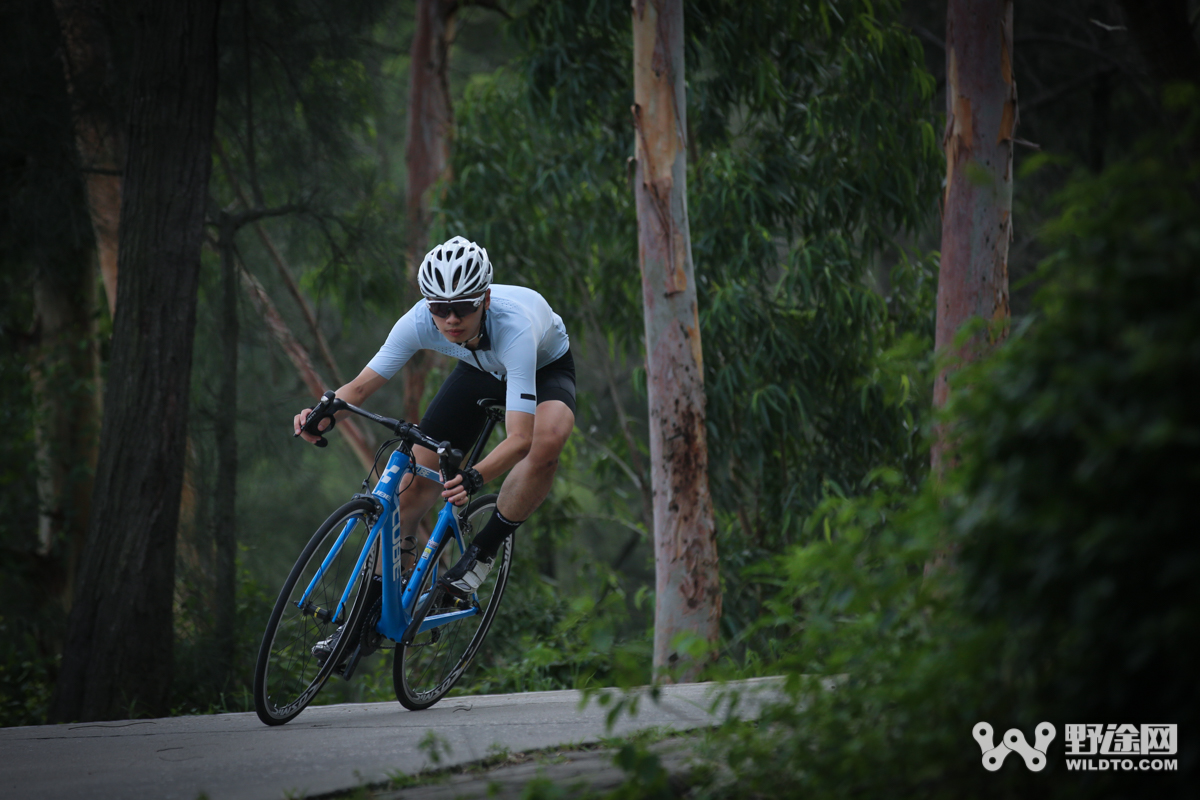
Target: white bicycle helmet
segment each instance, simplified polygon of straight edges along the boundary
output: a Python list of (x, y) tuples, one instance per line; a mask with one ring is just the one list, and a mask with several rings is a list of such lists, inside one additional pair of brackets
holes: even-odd
[(479, 294), (488, 289), (492, 282), (493, 270), (486, 249), (460, 236), (456, 236), (433, 249), (425, 256), (419, 272), (419, 287), (424, 297), (439, 300), (452, 300)]

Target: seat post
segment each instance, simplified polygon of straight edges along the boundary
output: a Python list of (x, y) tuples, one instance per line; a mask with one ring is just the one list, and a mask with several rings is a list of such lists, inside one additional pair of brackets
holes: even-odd
[(487, 420), (467, 462), (468, 467), (473, 466), (478, 460), (481, 454), (497, 424), (501, 421), (503, 413), (502, 407), (498, 407), (497, 401), (487, 398), (477, 401), (485, 409)]

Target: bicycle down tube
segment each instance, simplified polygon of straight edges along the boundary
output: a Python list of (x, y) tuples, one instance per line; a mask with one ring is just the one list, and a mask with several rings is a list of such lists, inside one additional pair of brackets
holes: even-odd
[[(403, 592), (395, 591), (401, 583), (401, 551), (403, 537), (399, 522), (398, 490), (402, 476), (410, 470), (418, 476), (441, 482), (439, 473), (411, 462), (411, 457), (397, 449), (392, 454), (384, 471), (372, 494), (382, 502), (383, 510), (367, 538), (352, 575), (359, 574), (372, 547), (388, 533), (388, 546), (383, 548), (383, 575), (384, 587), (381, 619), (376, 630), (391, 640), (399, 640), (412, 620), (409, 610), (415, 610), (424, 598), (415, 596), (426, 572), (437, 567), (433, 557), (445, 535), (454, 535), (461, 549), (465, 549), (453, 506), (447, 503), (438, 515), (438, 520)], [(297, 605), (302, 608), (330, 562), (335, 558), (356, 522), (349, 521), (327, 556), (321, 567)], [(479, 613), (477, 606), (428, 616), (419, 628), (421, 632)], [(349, 597), (354, 582), (351, 578), (331, 619), (340, 619)]]

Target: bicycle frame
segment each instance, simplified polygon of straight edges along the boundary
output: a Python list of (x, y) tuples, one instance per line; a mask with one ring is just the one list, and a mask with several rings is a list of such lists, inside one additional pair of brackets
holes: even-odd
[[(355, 568), (332, 616), (333, 620), (341, 620), (356, 578), (361, 572), (372, 549), (381, 540), (389, 543), (382, 551), (382, 615), (375, 629), (385, 637), (398, 641), (409, 625), (422, 598), (416, 596), (427, 572), (438, 569), (433, 557), (446, 535), (453, 535), (457, 540), (461, 551), (465, 549), (454, 506), (447, 502), (439, 513), (436, 525), (403, 590), (397, 590), (401, 585), (401, 551), (403, 536), (401, 529), (398, 497), (403, 476), (407, 471), (442, 484), (441, 476), (434, 471), (415, 463), (409, 454), (398, 448), (393, 452), (372, 493), (382, 507), (358, 558)], [(357, 521), (347, 523), (296, 606), (303, 608), (310, 594), (341, 549)], [(479, 613), (477, 602), (470, 608), (426, 616), (419, 629), (419, 633)]]

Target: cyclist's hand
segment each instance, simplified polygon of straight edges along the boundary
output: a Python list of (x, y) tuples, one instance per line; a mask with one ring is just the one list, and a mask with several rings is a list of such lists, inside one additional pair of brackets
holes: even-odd
[(447, 501), (457, 506), (464, 505), (469, 499), (469, 495), (463, 483), (463, 476), (461, 473), (452, 479), (444, 484), (442, 495)]
[[(301, 429), (313, 409), (304, 409), (294, 417), (294, 434), (297, 434), (306, 441), (316, 444), (321, 437), (310, 433), (301, 431)], [(318, 423), (318, 428), (322, 431), (327, 431), (330, 426), (330, 420), (326, 419)]]
[(444, 484), (443, 498), (456, 505), (463, 505), (469, 498), (480, 490), (485, 482), (483, 478), (476, 469), (469, 467)]

